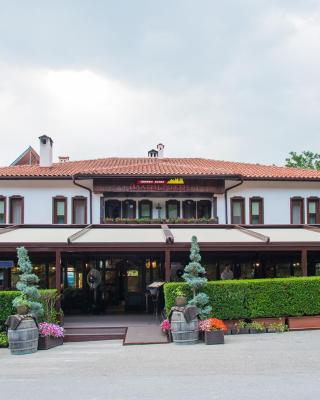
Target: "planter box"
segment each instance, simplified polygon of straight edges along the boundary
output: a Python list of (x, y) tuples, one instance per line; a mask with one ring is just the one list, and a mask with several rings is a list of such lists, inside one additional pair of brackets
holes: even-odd
[(320, 316), (302, 316), (300, 317), (289, 317), (288, 320), (288, 324), (289, 330), (301, 330), (316, 329), (320, 329)]
[(218, 330), (218, 331), (205, 332), (205, 342), (207, 345), (224, 344), (224, 333), (222, 330)]
[(248, 328), (239, 328), (237, 331), (238, 334), (248, 334), (250, 333), (250, 329)]
[(266, 329), (262, 330), (259, 330), (250, 328), (250, 334), (257, 334), (266, 333)]
[(50, 336), (45, 337), (41, 337), (40, 335), (38, 345), (38, 350), (47, 350), (49, 349), (63, 344), (63, 337), (58, 337), (58, 338)]

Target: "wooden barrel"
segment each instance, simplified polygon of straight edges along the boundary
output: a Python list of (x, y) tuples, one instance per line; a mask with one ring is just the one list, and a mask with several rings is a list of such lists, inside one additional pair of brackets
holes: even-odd
[(172, 340), (177, 344), (194, 344), (198, 342), (199, 336), (198, 323), (198, 319), (193, 319), (188, 323), (185, 319), (183, 313), (178, 311), (173, 311), (171, 319), (171, 328)]
[(39, 334), (38, 329), (34, 320), (29, 317), (23, 320), (22, 320), (16, 330), (9, 329), (8, 332), (9, 347), (11, 351), (11, 353), (17, 355), (28, 354), (36, 352), (38, 347), (38, 342)]

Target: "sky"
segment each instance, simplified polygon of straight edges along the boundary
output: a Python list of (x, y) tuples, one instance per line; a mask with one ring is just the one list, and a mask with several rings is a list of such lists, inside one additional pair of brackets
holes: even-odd
[(200, 157), (227, 160), (283, 165), (290, 151), (312, 150), (320, 153), (320, 2), (316, 0), (113, 0), (49, 0), (0, 0), (0, 165), (8, 165), (31, 144), (38, 151), (38, 137), (45, 133), (54, 140), (54, 156), (67, 155), (73, 160), (119, 156), (142, 157), (159, 142), (165, 143), (165, 155), (169, 157)]

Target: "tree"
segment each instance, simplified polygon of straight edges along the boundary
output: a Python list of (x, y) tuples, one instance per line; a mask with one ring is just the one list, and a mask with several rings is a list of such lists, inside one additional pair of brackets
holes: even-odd
[(320, 170), (320, 154), (311, 152), (312, 151), (304, 151), (300, 154), (299, 154), (295, 152), (291, 152), (289, 153), (290, 157), (286, 158), (286, 166), (288, 167), (292, 167), (309, 169)]
[(35, 315), (36, 317), (40, 317), (44, 312), (42, 304), (38, 301), (37, 301), (40, 297), (40, 293), (38, 289), (39, 278), (32, 272), (33, 268), (28, 255), (28, 251), (23, 247), (17, 248), (18, 262), (19, 268), (21, 273), (19, 276), (19, 280), (16, 285), (17, 289), (21, 291), (21, 295), (20, 295), (13, 300), (13, 306), (16, 307), (22, 303), (27, 303), (29, 307), (31, 313)]
[(188, 304), (197, 306), (200, 311), (200, 318), (203, 319), (207, 318), (210, 315), (212, 308), (209, 304), (209, 299), (208, 295), (202, 292), (197, 292), (207, 284), (207, 278), (203, 277), (206, 273), (205, 269), (200, 263), (201, 259), (200, 250), (197, 240), (197, 236), (193, 236), (191, 243), (190, 258), (190, 262), (185, 268), (182, 277), (187, 283), (190, 287), (193, 294), (193, 298)]

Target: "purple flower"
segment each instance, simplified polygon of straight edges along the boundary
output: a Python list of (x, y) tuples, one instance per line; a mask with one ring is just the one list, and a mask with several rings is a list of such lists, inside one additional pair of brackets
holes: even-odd
[(42, 322), (44, 323), (39, 323), (39, 332), (40, 336), (45, 337), (49, 336), (56, 337), (64, 337), (64, 332), (63, 328), (58, 325), (52, 323)]

